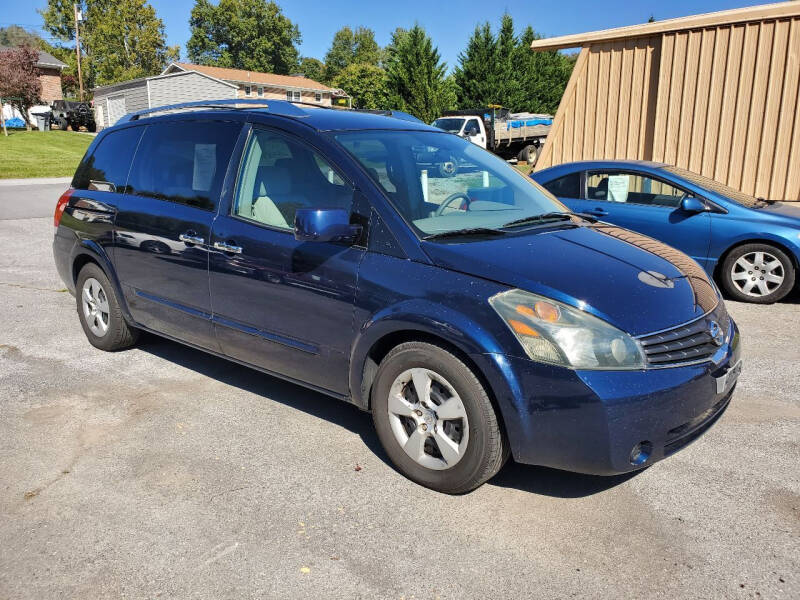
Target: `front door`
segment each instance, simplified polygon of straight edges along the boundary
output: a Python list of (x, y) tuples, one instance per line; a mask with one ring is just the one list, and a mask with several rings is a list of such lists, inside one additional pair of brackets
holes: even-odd
[(681, 250), (705, 267), (707, 261), (710, 241), (711, 221), (708, 213), (685, 212), (681, 207), (681, 201), (687, 195), (686, 191), (659, 179), (644, 174), (631, 171), (593, 171), (586, 174), (586, 200), (568, 202), (572, 210), (593, 214), (602, 220), (644, 234)]
[(317, 152), (292, 136), (268, 129), (253, 129), (249, 138), (240, 170), (236, 192), (230, 207), (213, 224), (210, 283), (215, 327), (223, 352), (234, 358), (309, 384), (342, 394), (348, 393), (349, 353), (354, 335), (353, 314), (358, 267), (364, 253), (363, 247), (335, 243), (301, 242), (295, 240), (293, 232), (294, 214), (297, 208), (352, 208), (353, 187)]
[(148, 328), (205, 348), (218, 349), (211, 322), (211, 306), (208, 279), (208, 251), (211, 228), (231, 154), (241, 127), (239, 123), (195, 121), (181, 121), (148, 126), (140, 142), (128, 181), (127, 192), (119, 203), (115, 226), (115, 265), (131, 314), (138, 323)]

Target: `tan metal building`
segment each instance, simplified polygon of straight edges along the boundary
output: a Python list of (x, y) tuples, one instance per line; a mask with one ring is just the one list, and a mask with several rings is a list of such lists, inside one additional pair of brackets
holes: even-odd
[(537, 40), (531, 44), (534, 51), (582, 47), (536, 169), (570, 161), (609, 158), (651, 160), (673, 164), (706, 175), (747, 193), (770, 199), (800, 200), (800, 0), (718, 12), (608, 30)]

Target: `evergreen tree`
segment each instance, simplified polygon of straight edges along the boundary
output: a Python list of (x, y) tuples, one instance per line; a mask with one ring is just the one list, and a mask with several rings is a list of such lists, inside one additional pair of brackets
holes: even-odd
[(452, 86), (445, 77), (446, 65), (442, 62), (437, 48), (433, 46), (432, 40), (421, 26), (416, 25), (405, 33), (402, 29), (398, 35), (393, 35), (391, 56), (387, 61), (387, 83), (390, 105), (394, 108), (408, 112), (426, 122), (430, 122), (452, 106)]
[(519, 86), (510, 105), (515, 111), (524, 111), (555, 114), (575, 63), (570, 57), (555, 51), (533, 52), (530, 47), (531, 42), (540, 37), (529, 25), (522, 34), (513, 59), (518, 79)]
[(516, 67), (515, 60), (517, 52), (518, 41), (514, 33), (513, 19), (507, 13), (502, 16), (501, 27), (495, 45), (495, 56), (492, 65), (491, 81), (492, 85), (492, 95), (489, 103), (498, 104), (516, 110), (514, 104), (518, 96), (521, 85), (519, 74)]
[(493, 87), (495, 80), (493, 72), (493, 65), (495, 57), (495, 41), (489, 23), (487, 22), (476, 27), (468, 42), (466, 50), (459, 54), (458, 58), (459, 64), (454, 73), (454, 78), (457, 89), (457, 98), (458, 106), (465, 109), (483, 107), (492, 102), (494, 92)]

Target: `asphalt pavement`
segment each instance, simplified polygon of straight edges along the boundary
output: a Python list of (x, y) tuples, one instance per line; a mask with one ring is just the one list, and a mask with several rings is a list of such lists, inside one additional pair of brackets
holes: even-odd
[(68, 188), (72, 177), (65, 178), (11, 179), (0, 179), (0, 220), (42, 217), (52, 217), (58, 198)]
[[(743, 335), (745, 367), (729, 410), (706, 435), (686, 449), (633, 477), (593, 477), (508, 463), (496, 478), (470, 494), (452, 497), (421, 488), (393, 471), (373, 432), (370, 417), (354, 407), (171, 342), (148, 336), (132, 350), (109, 354), (90, 347), (79, 326), (74, 302), (55, 272), (51, 256), (52, 211), (57, 195), (50, 196), (47, 218), (7, 218), (20, 212), (0, 203), (0, 343), (0, 598), (160, 598), (800, 598), (800, 348), (800, 302), (797, 297), (771, 307), (728, 303)], [(21, 187), (18, 198), (33, 198), (34, 193)]]

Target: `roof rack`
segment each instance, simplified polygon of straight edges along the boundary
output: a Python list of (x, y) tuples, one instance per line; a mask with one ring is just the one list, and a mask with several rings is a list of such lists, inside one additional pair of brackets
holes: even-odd
[[(171, 112), (187, 109), (198, 109), (203, 108), (220, 109), (255, 108), (263, 108), (274, 114), (295, 117), (309, 116), (306, 111), (285, 100), (236, 99), (226, 99), (224, 100), (216, 100), (196, 101), (162, 106), (145, 109), (127, 114), (118, 120), (117, 123), (123, 123), (135, 120), (154, 113)], [(251, 105), (245, 107), (239, 105)]]
[(360, 112), (393, 117), (402, 120), (420, 123), (424, 123), (422, 120), (406, 112), (393, 109), (365, 109), (352, 108), (344, 110), (350, 110), (354, 112)]

